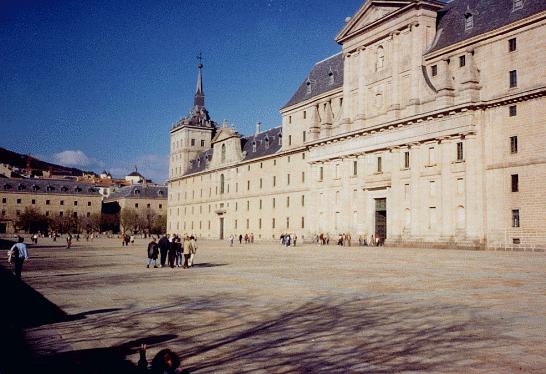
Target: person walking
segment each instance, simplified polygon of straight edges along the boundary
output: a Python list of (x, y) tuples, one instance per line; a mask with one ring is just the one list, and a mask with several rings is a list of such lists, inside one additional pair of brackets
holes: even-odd
[(72, 235), (69, 233), (68, 232), (66, 239), (67, 244), (66, 248), (70, 249), (71, 248), (72, 240)]
[(192, 267), (193, 265), (195, 254), (196, 254), (197, 246), (195, 237), (192, 235), (190, 238), (191, 247), (190, 254), (189, 262), (188, 263), (189, 267)]
[(160, 267), (164, 267), (166, 262), (167, 257), (167, 253), (170, 246), (170, 243), (166, 235), (162, 235), (164, 236), (159, 240), (158, 244), (160, 253)]
[(29, 260), (29, 256), (26, 244), (24, 244), (24, 237), (18, 237), (18, 243), (14, 244), (11, 248), (8, 255), (8, 262), (14, 264), (14, 270), (15, 276), (20, 280), (21, 276), (24, 261)]
[(175, 266), (177, 267), (181, 267), (183, 263), (182, 258), (182, 246), (180, 237), (177, 234), (173, 239), (173, 243), (172, 243), (175, 247)]
[(189, 236), (187, 234), (184, 239), (183, 247), (184, 261), (183, 268), (187, 269), (188, 268), (189, 268), (188, 262), (192, 251), (192, 244)]
[(148, 257), (147, 269), (148, 268), (149, 268), (153, 261), (154, 267), (155, 268), (157, 268), (157, 260), (159, 252), (158, 246), (154, 238), (152, 238), (152, 240), (148, 245), (147, 253)]
[(242, 244), (242, 241), (243, 237), (241, 233), (239, 236), (239, 243)]
[(230, 243), (230, 247), (233, 247), (234, 241), (234, 237), (232, 233), (229, 238)]
[(176, 250), (176, 237), (173, 237), (171, 242), (168, 244), (170, 244), (168, 248), (168, 265), (172, 268), (176, 267), (175, 266)]

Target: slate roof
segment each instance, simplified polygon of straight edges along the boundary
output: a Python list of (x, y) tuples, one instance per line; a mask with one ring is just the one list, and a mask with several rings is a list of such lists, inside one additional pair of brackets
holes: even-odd
[(130, 186), (123, 187), (112, 193), (109, 197), (104, 200), (106, 202), (110, 202), (125, 198), (142, 199), (167, 199), (168, 186), (133, 185)]
[[(241, 148), (243, 152), (243, 157), (242, 161), (250, 160), (274, 154), (280, 150), (283, 142), (279, 143), (279, 137), (282, 137), (282, 127), (280, 126), (265, 131), (258, 134), (241, 138)], [(190, 167), (185, 175), (191, 174), (203, 171), (207, 169), (207, 163), (212, 160), (213, 152), (212, 148), (203, 152), (202, 152), (194, 159), (190, 161)], [(254, 151), (253, 143), (256, 142), (256, 150)]]
[(101, 196), (97, 188), (83, 183), (70, 180), (29, 179), (22, 179), (4, 178), (0, 180), (0, 193), (20, 193), (70, 195), (93, 195)]
[[(343, 57), (341, 51), (339, 53), (315, 64), (315, 65), (309, 74), (289, 101), (281, 109), (285, 108), (319, 95), (326, 92), (343, 86), (343, 77), (344, 73), (343, 62)], [(331, 73), (333, 77), (333, 83), (331, 79)]]
[[(472, 37), (485, 33), (546, 10), (546, 1), (542, 0), (523, 0), (523, 8), (518, 10), (513, 10), (513, 0), (453, 0), (438, 12), (437, 23), (437, 36), (435, 42), (428, 52), (435, 51)], [(465, 32), (465, 14), (468, 9), (473, 16), (473, 27), (469, 30)]]

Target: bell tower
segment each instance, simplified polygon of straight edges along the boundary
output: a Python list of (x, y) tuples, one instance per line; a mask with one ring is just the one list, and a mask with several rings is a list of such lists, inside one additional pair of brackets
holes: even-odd
[(169, 180), (182, 176), (190, 169), (190, 161), (197, 157), (202, 152), (211, 148), (211, 140), (215, 133), (216, 129), (216, 123), (211, 120), (208, 112), (205, 106), (205, 97), (203, 87), (203, 76), (202, 72), (203, 68), (202, 57), (201, 52), (197, 58), (199, 60), (197, 82), (193, 108), (188, 115), (177, 122), (172, 128), (170, 132), (171, 143), (169, 167)]

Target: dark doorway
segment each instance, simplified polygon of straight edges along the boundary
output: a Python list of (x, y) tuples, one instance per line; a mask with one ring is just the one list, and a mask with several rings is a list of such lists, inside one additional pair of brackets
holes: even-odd
[(0, 234), (5, 234), (7, 230), (7, 225), (4, 223), (0, 223)]
[(382, 244), (386, 238), (387, 230), (387, 215), (386, 202), (386, 198), (382, 198), (380, 199), (375, 199), (375, 239), (379, 239), (379, 243)]
[(224, 239), (224, 218), (222, 217), (220, 217), (220, 235), (219, 239), (222, 240)]

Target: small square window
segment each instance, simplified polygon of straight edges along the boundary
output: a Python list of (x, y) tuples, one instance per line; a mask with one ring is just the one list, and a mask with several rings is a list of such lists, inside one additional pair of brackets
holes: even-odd
[(32, 199), (31, 202), (33, 205), (36, 204), (36, 200), (34, 199)]
[(60, 205), (64, 205), (64, 201), (62, 199), (60, 202)]
[(201, 140), (201, 147), (204, 147), (205, 145), (205, 140)]
[(93, 204), (89, 201), (88, 203), (87, 203), (88, 208), (89, 207)]
[(20, 198), (16, 200), (17, 205), (18, 204), (21, 204), (22, 200)]
[(433, 77), (436, 76), (437, 76), (438, 71), (437, 66), (438, 65), (432, 65), (431, 69), (431, 73)]
[(46, 200), (46, 205), (50, 205), (50, 200)]
[(195, 146), (195, 139), (191, 139), (191, 146)]
[(138, 208), (139, 204), (137, 203), (134, 204), (135, 208)]
[(7, 203), (7, 199), (6, 198), (2, 198), (2, 203), (5, 204)]
[(78, 201), (74, 201), (74, 206), (77, 206), (78, 205)]
[(517, 43), (516, 38), (511, 38), (513, 39), (509, 39), (508, 44), (509, 48), (509, 52), (513, 52), (516, 51), (517, 47)]
[(509, 107), (509, 115), (510, 117), (517, 116), (517, 107), (516, 105), (512, 105), (510, 106)]
[(466, 55), (465, 57), (464, 55), (459, 57), (459, 65), (460, 67), (464, 67), (466, 64)]

